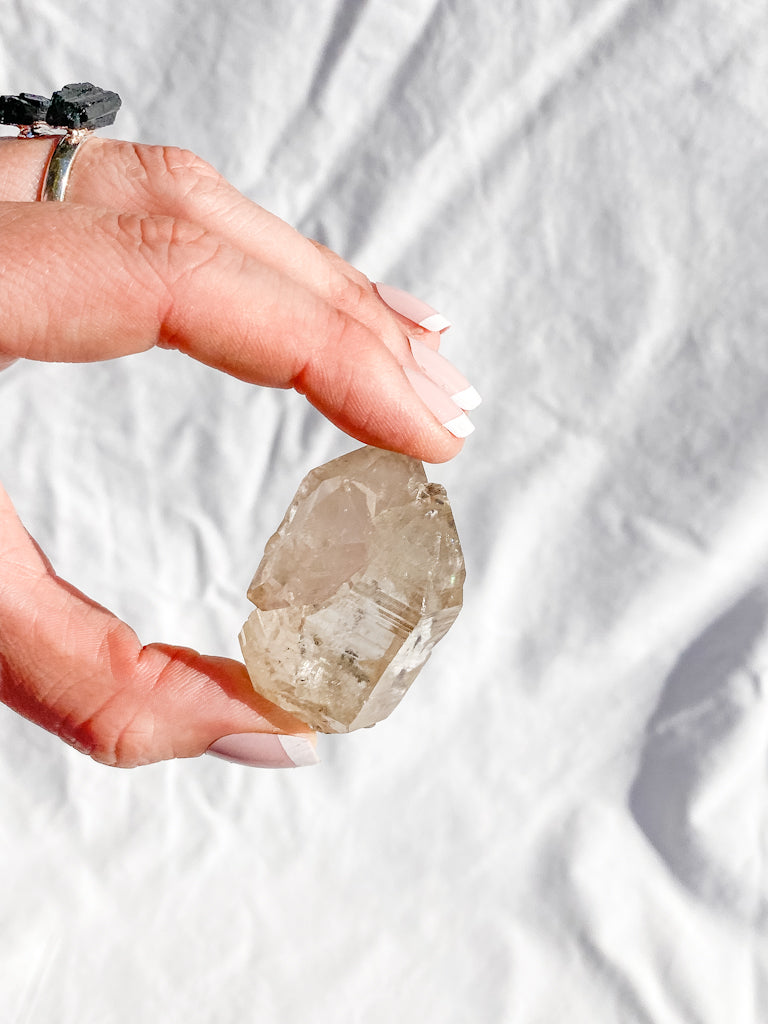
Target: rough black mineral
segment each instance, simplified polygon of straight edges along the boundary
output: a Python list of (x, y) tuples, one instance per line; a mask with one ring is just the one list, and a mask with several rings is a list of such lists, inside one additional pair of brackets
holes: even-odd
[(66, 85), (54, 93), (45, 118), (48, 124), (54, 127), (62, 127), (70, 129), (95, 129), (112, 124), (121, 105), (121, 99), (117, 93), (105, 90), (88, 83), (77, 83)]
[(45, 121), (51, 100), (47, 97), (23, 92), (18, 95), (6, 95), (0, 96), (0, 123), (8, 125), (15, 125), (24, 126), (31, 125), (35, 122)]

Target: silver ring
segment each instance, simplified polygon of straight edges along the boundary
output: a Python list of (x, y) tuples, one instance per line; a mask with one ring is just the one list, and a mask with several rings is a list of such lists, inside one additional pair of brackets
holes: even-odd
[(64, 201), (67, 187), (72, 166), (80, 148), (84, 141), (93, 134), (91, 130), (82, 129), (70, 131), (61, 137), (52, 151), (45, 174), (41, 195), (41, 201)]
[(113, 124), (122, 102), (118, 94), (86, 82), (67, 84), (48, 97), (25, 92), (15, 95), (0, 95), (0, 124), (18, 126), (21, 137), (26, 139), (52, 135), (62, 135), (52, 152), (47, 165), (40, 197), (41, 201), (64, 201), (71, 168), (81, 145), (96, 129)]

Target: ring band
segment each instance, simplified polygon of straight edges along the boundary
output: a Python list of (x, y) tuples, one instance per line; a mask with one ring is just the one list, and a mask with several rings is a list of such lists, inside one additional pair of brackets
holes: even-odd
[(19, 127), (20, 138), (35, 138), (61, 135), (50, 156), (41, 192), (41, 201), (64, 201), (72, 165), (82, 144), (96, 129), (112, 124), (121, 105), (119, 95), (86, 82), (66, 85), (49, 97), (28, 93), (0, 96), (0, 124)]
[(88, 130), (80, 130), (68, 133), (60, 138), (53, 149), (46, 170), (41, 193), (41, 201), (64, 201), (71, 168), (82, 144), (93, 133)]

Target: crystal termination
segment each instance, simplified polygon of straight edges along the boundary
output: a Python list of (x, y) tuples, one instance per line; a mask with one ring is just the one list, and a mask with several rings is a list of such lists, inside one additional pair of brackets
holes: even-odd
[(375, 724), (390, 714), (460, 612), (465, 574), (463, 555), (445, 490), (438, 484), (428, 483), (422, 464), (414, 458), (366, 446), (313, 470), (305, 477), (278, 530), (266, 545), (265, 554), (247, 593), (256, 608), (245, 623), (239, 639), (253, 687), (265, 697), (321, 732), (347, 732)]

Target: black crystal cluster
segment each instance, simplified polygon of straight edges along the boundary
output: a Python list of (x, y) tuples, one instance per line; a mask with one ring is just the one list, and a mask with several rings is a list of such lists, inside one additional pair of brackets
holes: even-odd
[(0, 124), (26, 126), (42, 122), (53, 128), (66, 129), (95, 129), (107, 126), (114, 122), (122, 101), (117, 93), (102, 89), (90, 83), (77, 83), (64, 86), (49, 98), (28, 93), (21, 93), (17, 95), (0, 95)]
[(0, 123), (11, 125), (30, 125), (36, 122), (44, 122), (50, 103), (49, 98), (28, 93), (23, 93), (16, 95), (0, 96)]

